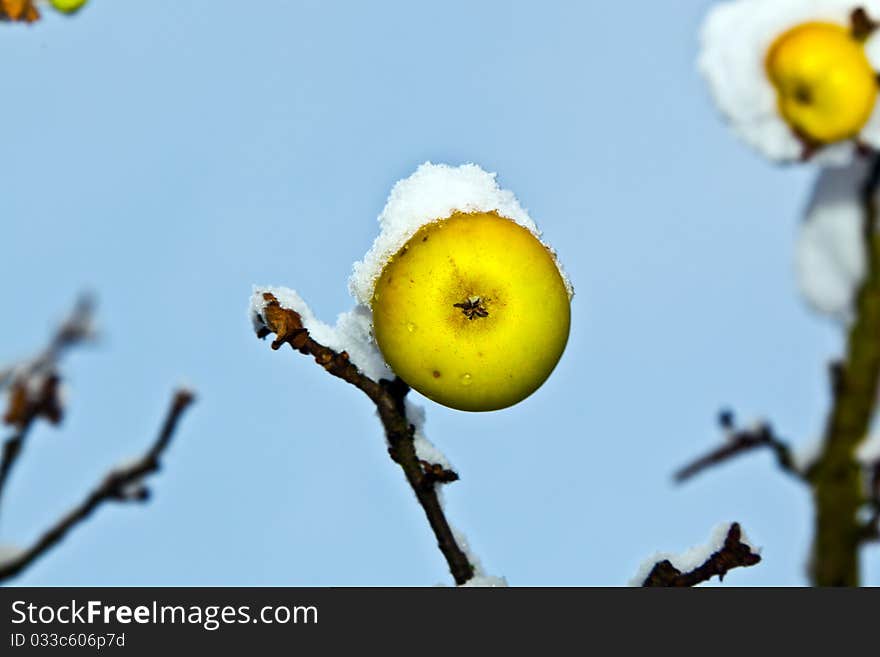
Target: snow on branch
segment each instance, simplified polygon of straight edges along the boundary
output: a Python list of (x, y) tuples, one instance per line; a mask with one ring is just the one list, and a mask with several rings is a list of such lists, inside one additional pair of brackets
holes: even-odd
[(816, 179), (811, 196), (798, 232), (795, 248), (795, 271), (800, 291), (811, 308), (820, 313), (835, 318), (845, 327), (854, 320), (856, 294), (865, 277), (868, 264), (864, 244), (864, 212), (860, 195), (860, 188), (871, 166), (871, 161), (862, 157), (847, 167), (823, 169)]
[[(410, 387), (392, 375), (383, 362), (379, 368), (370, 349), (376, 349), (368, 330), (348, 331), (350, 325), (340, 319), (335, 330), (317, 320), (296, 292), (282, 288), (255, 289), (250, 306), (251, 318), (258, 337), (263, 338), (273, 334), (272, 350), (277, 350), (286, 344), (296, 351), (310, 356), (329, 373), (361, 390), (375, 405), (385, 431), (390, 456), (402, 469), (435, 535), (439, 547), (457, 584), (461, 585), (471, 581), (479, 573), (473, 559), (468, 556), (466, 544), (449, 524), (439, 496), (439, 485), (458, 480), (458, 475), (439, 451), (428, 442), (421, 431), (425, 414), (406, 399)], [(371, 378), (369, 372), (387, 373), (389, 378)]]
[(266, 294), (277, 300), (281, 307), (295, 311), (299, 317), (303, 328), (319, 343), (334, 351), (347, 353), (350, 362), (369, 378), (376, 380), (393, 378), (393, 374), (387, 366), (372, 336), (372, 318), (370, 309), (360, 304), (350, 311), (339, 315), (335, 326), (330, 326), (318, 319), (310, 308), (297, 292), (289, 288), (268, 286), (264, 287), (254, 286), (249, 310), (254, 329), (259, 336), (266, 326), (263, 317), (268, 303)]
[(739, 524), (735, 522), (728, 524), (722, 524), (713, 531), (710, 541), (705, 545), (695, 547), (680, 555), (658, 554), (645, 561), (631, 582), (632, 585), (646, 587), (691, 587), (709, 580), (716, 575), (722, 580), (728, 571), (740, 567), (750, 567), (762, 561), (760, 555), (744, 535)]
[(56, 545), (75, 527), (105, 502), (122, 501), (146, 501), (149, 497), (149, 491), (143, 484), (144, 477), (160, 469), (160, 459), (170, 443), (182, 414), (194, 400), (193, 392), (181, 388), (174, 395), (170, 406), (157, 438), (146, 452), (137, 459), (112, 469), (92, 492), (79, 504), (63, 516), (27, 549), (13, 551), (4, 559), (0, 559), (0, 582), (17, 575)]

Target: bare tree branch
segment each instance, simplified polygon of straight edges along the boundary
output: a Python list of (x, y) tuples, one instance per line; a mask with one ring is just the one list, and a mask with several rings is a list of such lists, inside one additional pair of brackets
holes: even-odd
[(94, 302), (90, 296), (84, 295), (78, 300), (70, 314), (58, 327), (45, 349), (34, 358), (0, 370), (0, 390), (9, 389), (9, 403), (2, 419), (3, 423), (14, 428), (13, 434), (4, 441), (0, 465), (0, 501), (10, 473), (22, 451), (28, 434), (35, 421), (42, 417), (56, 426), (63, 418), (63, 410), (59, 395), (60, 376), (58, 370), (61, 358), (69, 349), (92, 339), (95, 333), (93, 324)]
[(16, 380), (28, 376), (54, 371), (63, 356), (70, 348), (78, 346), (95, 338), (94, 313), (95, 305), (94, 298), (90, 295), (84, 294), (78, 299), (70, 313), (59, 325), (42, 352), (32, 359), (0, 370), (0, 389), (7, 387)]
[(325, 370), (359, 389), (375, 404), (387, 438), (389, 455), (401, 467), (425, 514), (456, 583), (463, 584), (474, 576), (474, 567), (456, 540), (437, 495), (436, 484), (457, 480), (458, 474), (430, 464), (424, 466), (417, 456), (413, 440), (415, 428), (407, 418), (404, 400), (410, 388), (400, 379), (373, 381), (350, 362), (347, 352), (339, 353), (313, 340), (302, 323), (300, 315), (291, 309), (283, 308), (272, 294), (264, 293), (263, 298), (267, 303), (260, 317), (266, 326), (257, 334), (261, 338), (274, 333), (276, 337), (271, 346), (274, 351), (286, 344), (303, 354), (312, 356)]
[(869, 518), (862, 526), (860, 533), (860, 543), (877, 542), (880, 538), (880, 459), (879, 459), (868, 466), (866, 475), (868, 479), (868, 500)]
[(717, 575), (721, 581), (729, 570), (739, 567), (749, 567), (761, 562), (761, 556), (753, 552), (750, 546), (741, 541), (742, 534), (740, 524), (732, 523), (721, 548), (715, 552), (702, 564), (690, 571), (684, 573), (675, 568), (669, 560), (664, 560), (657, 563), (643, 582), (642, 587), (691, 587), (706, 581)]
[(145, 476), (160, 469), (160, 459), (172, 439), (179, 420), (185, 410), (194, 400), (193, 394), (186, 390), (179, 390), (174, 394), (171, 404), (156, 440), (144, 454), (131, 463), (111, 470), (94, 490), (77, 506), (62, 517), (29, 548), (0, 564), (0, 582), (14, 577), (60, 542), (68, 532), (85, 519), (103, 503), (113, 501), (145, 501), (149, 495), (148, 489), (143, 486), (142, 481)]
[(27, 383), (14, 387), (10, 400), (9, 409), (4, 418), (5, 422), (16, 425), (16, 431), (4, 441), (2, 453), (0, 457), (0, 502), (11, 470), (22, 452), (26, 438), (36, 418), (43, 416), (55, 425), (60, 421), (62, 412), (57, 398), (59, 379), (55, 374), (42, 380), (37, 396), (31, 397)]
[(822, 586), (855, 586), (860, 582), (859, 550), (862, 540), (862, 528), (858, 516), (864, 504), (863, 471), (855, 456), (857, 448), (867, 437), (875, 413), (880, 382), (880, 239), (877, 229), (878, 215), (877, 194), (880, 183), (880, 155), (875, 154), (861, 190), (861, 203), (863, 211), (863, 246), (865, 254), (866, 274), (855, 296), (855, 317), (848, 331), (845, 358), (834, 368), (833, 385), (833, 401), (824, 432), (822, 451), (809, 473), (816, 509), (816, 526), (810, 569), (813, 583)]
[(736, 428), (732, 412), (722, 412), (719, 417), (719, 421), (726, 434), (726, 443), (704, 455), (677, 471), (674, 476), (676, 482), (683, 482), (711, 467), (725, 462), (741, 454), (766, 447), (772, 450), (781, 469), (802, 480), (804, 476), (795, 466), (789, 446), (777, 437), (771, 426), (764, 421), (749, 429)]

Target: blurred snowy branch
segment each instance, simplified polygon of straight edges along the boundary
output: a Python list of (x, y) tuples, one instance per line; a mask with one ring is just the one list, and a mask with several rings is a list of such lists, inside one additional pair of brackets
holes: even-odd
[[(14, 465), (22, 454), (26, 438), (37, 419), (42, 418), (57, 425), (63, 417), (59, 364), (66, 350), (95, 338), (93, 315), (94, 303), (90, 297), (82, 297), (68, 317), (61, 323), (46, 348), (34, 358), (0, 370), (0, 390), (8, 390), (8, 402), (2, 423), (12, 427), (14, 433), (4, 442), (0, 466), (0, 495), (3, 490)], [(28, 548), (8, 548), (0, 550), (0, 581), (14, 577), (57, 544), (75, 527), (103, 503), (109, 501), (145, 501), (150, 493), (142, 483), (143, 477), (160, 469), (160, 458), (170, 443), (180, 417), (195, 398), (190, 391), (181, 389), (176, 392), (157, 438), (149, 449), (137, 459), (111, 470), (97, 487), (78, 505), (59, 519)]]
[(40, 417), (57, 426), (63, 416), (63, 401), (61, 395), (61, 378), (58, 370), (62, 356), (70, 349), (95, 338), (94, 313), (94, 300), (88, 296), (82, 296), (69, 315), (58, 327), (46, 348), (35, 357), (7, 367), (0, 371), (0, 392), (8, 389), (8, 404), (2, 422), (14, 428), (14, 433), (4, 442), (2, 456), (0, 460), (0, 502), (9, 475), (23, 448), (28, 434), (34, 422)]
[(67, 533), (105, 502), (118, 501), (146, 501), (149, 497), (149, 490), (141, 483), (145, 476), (160, 469), (160, 459), (172, 439), (178, 422), (184, 411), (194, 400), (193, 392), (182, 389), (175, 392), (169, 410), (156, 440), (144, 454), (135, 460), (112, 469), (95, 489), (78, 505), (63, 516), (27, 549), (16, 551), (10, 558), (0, 562), (0, 581), (14, 577), (63, 539)]
[(770, 424), (762, 421), (748, 428), (737, 428), (732, 412), (726, 411), (719, 414), (719, 423), (725, 434), (724, 444), (699, 458), (677, 471), (674, 476), (677, 482), (683, 482), (713, 466), (721, 464), (741, 454), (766, 447), (773, 451), (779, 466), (782, 470), (798, 478), (803, 478), (804, 474), (795, 466), (795, 459), (788, 444), (778, 438)]
[[(402, 469), (425, 514), (456, 583), (462, 585), (481, 575), (475, 559), (468, 556), (466, 544), (448, 522), (439, 495), (438, 485), (458, 480), (458, 474), (451, 469), (445, 459), (422, 435), (419, 426), (424, 420), (405, 398), (410, 389), (400, 378), (374, 380), (365, 371), (389, 373), (367, 339), (369, 332), (352, 334), (344, 318), (358, 315), (359, 311), (342, 316), (335, 331), (315, 319), (308, 307), (294, 291), (268, 287), (264, 290), (256, 289), (251, 304), (251, 315), (258, 337), (263, 338), (271, 334), (276, 336), (270, 347), (275, 351), (285, 344), (305, 355), (309, 355), (328, 372), (361, 390), (375, 405), (386, 434), (389, 455)], [(337, 348), (346, 347), (340, 352), (317, 341), (312, 335), (322, 335)]]
[(728, 571), (735, 568), (753, 566), (761, 561), (760, 555), (744, 536), (738, 523), (720, 525), (713, 533), (712, 537), (707, 545), (695, 547), (680, 555), (656, 555), (645, 561), (631, 583), (643, 587), (691, 587), (708, 580), (717, 575), (721, 581)]
[(860, 189), (870, 170), (870, 158), (862, 158), (845, 167), (824, 169), (817, 178), (796, 238), (794, 266), (799, 288), (807, 303), (817, 312), (834, 318), (845, 326), (853, 322), (857, 290), (864, 280), (867, 267), (863, 235), (864, 212)]

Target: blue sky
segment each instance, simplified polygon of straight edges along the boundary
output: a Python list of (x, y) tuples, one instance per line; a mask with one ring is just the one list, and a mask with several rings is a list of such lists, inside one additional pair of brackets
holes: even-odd
[[(200, 394), (152, 484), (150, 504), (106, 507), (15, 582), (24, 585), (430, 585), (451, 581), (416, 501), (386, 453), (380, 426), (367, 399), (292, 352), (274, 352), (253, 337), (245, 311), (252, 283), (292, 286), (328, 321), (352, 305), (345, 285), (351, 264), (368, 250), (389, 188), (422, 162), (478, 163), (514, 191), (558, 251), (576, 287), (569, 346), (552, 378), (533, 397), (509, 410), (485, 414), (460, 413), (428, 402), (427, 434), (450, 458), (463, 478), (446, 491), (450, 520), (466, 533), (488, 571), (519, 585), (615, 585), (627, 583), (642, 559), (657, 550), (679, 551), (705, 540), (716, 523), (737, 519), (764, 552), (760, 566), (729, 574), (729, 584), (802, 585), (812, 521), (808, 492), (776, 469), (769, 454), (753, 454), (679, 487), (670, 473), (717, 442), (716, 412), (730, 406), (745, 420), (764, 415), (796, 445), (817, 437), (828, 405), (826, 364), (843, 346), (839, 329), (810, 313), (796, 293), (792, 239), (815, 172), (769, 165), (738, 142), (718, 116), (694, 67), (699, 22), (710, 3), (440, 2), (258, 2), (92, 2), (74, 19), (51, 15), (31, 28), (3, 25), (0, 54), (4, 64), (0, 151), (0, 362), (36, 350), (81, 289), (97, 292), (103, 340), (66, 361), (71, 408), (60, 432), (40, 425), (6, 492), (0, 542), (26, 543), (92, 486), (109, 466), (138, 453), (152, 440), (173, 386), (184, 381)], [(880, 549), (865, 553), (866, 582), (880, 584)]]

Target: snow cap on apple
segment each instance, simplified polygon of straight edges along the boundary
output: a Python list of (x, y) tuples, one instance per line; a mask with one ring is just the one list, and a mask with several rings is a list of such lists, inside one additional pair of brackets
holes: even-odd
[[(493, 212), (524, 227), (540, 240), (542, 234), (535, 223), (510, 190), (501, 189), (496, 180), (497, 174), (487, 172), (474, 163), (455, 166), (425, 162), (411, 175), (395, 184), (378, 219), (380, 233), (363, 260), (354, 264), (348, 287), (356, 301), (366, 306), (370, 305), (376, 282), (389, 259), (424, 225), (450, 216), (455, 212)], [(552, 254), (570, 297), (574, 296), (574, 290), (554, 251), (545, 243), (545, 247)]]

